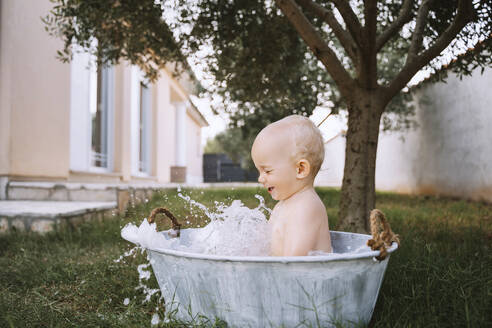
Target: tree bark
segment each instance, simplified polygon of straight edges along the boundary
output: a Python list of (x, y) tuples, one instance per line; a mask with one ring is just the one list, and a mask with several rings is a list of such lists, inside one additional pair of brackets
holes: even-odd
[(339, 230), (365, 233), (369, 232), (369, 215), (371, 210), (375, 208), (375, 171), (380, 119), (385, 106), (380, 100), (381, 98), (377, 90), (370, 92), (361, 92), (353, 97), (354, 101), (348, 104), (349, 117), (348, 122), (348, 129), (346, 137), (346, 145), (344, 175), (341, 193), (338, 228)]

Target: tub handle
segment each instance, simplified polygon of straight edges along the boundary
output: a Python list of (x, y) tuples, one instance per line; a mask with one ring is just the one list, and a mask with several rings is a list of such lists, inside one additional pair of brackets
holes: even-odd
[(392, 231), (390, 226), (383, 212), (377, 209), (373, 209), (370, 214), (370, 224), (372, 239), (367, 241), (367, 245), (373, 250), (379, 250), (381, 254), (375, 258), (380, 261), (385, 259), (388, 255), (387, 248), (390, 247), (393, 242), (395, 242), (400, 246), (400, 240), (399, 236)]
[(163, 207), (157, 207), (152, 210), (149, 216), (148, 221), (150, 223), (154, 222), (155, 220), (156, 215), (162, 213), (166, 215), (172, 222), (172, 230), (167, 233), (171, 237), (180, 237), (180, 231), (181, 225), (176, 218), (167, 208)]

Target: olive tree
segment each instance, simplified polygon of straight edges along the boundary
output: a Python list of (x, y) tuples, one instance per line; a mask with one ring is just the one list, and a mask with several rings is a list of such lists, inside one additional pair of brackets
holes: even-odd
[[(411, 108), (402, 104), (402, 92), (416, 73), (423, 69), (438, 69), (443, 61), (455, 58), (475, 44), (478, 49), (452, 67), (456, 72), (467, 74), (476, 66), (486, 67), (491, 65), (490, 47), (492, 0), (213, 0), (53, 0), (54, 8), (44, 19), (48, 31), (64, 39), (65, 46), (59, 53), (61, 60), (70, 60), (75, 43), (94, 53), (101, 63), (114, 63), (125, 60), (142, 68), (152, 80), (157, 78), (159, 70), (171, 61), (178, 70), (188, 69), (187, 58), (199, 58), (203, 68), (214, 77), (207, 90), (222, 96), (223, 101), (215, 109), (228, 111), (234, 125), (255, 131), (270, 122), (291, 113), (310, 115), (317, 106), (330, 105), (335, 113), (341, 108), (348, 112), (348, 130), (346, 136), (345, 164), (339, 218), (340, 229), (367, 232), (369, 211), (375, 207), (375, 163), (381, 122), (391, 111), (404, 118)], [(90, 48), (93, 39), (98, 40), (98, 47)]]

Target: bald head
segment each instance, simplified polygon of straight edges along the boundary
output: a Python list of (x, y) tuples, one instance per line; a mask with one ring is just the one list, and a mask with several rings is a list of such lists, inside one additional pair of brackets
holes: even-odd
[(321, 166), (324, 159), (324, 146), (322, 137), (318, 128), (308, 118), (298, 115), (292, 115), (275, 122), (269, 125), (259, 132), (252, 147), (260, 145), (268, 145), (271, 150), (275, 152), (280, 152), (290, 157), (295, 161), (302, 159), (306, 159), (310, 163), (312, 172), (312, 177), (316, 176)]

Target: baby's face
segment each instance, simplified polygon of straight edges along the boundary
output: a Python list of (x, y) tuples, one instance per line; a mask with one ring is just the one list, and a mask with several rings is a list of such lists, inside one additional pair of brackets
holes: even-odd
[(259, 173), (258, 181), (263, 184), (274, 200), (283, 200), (288, 198), (299, 190), (299, 182), (296, 173), (297, 170), (295, 161), (291, 155), (293, 152), (291, 145), (285, 137), (280, 137), (284, 134), (266, 133), (261, 132), (255, 141), (252, 148), (252, 158)]

